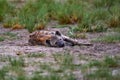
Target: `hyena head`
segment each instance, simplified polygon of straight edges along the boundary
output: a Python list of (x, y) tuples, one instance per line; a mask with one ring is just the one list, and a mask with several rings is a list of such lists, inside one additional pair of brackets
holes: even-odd
[(53, 34), (49, 40), (46, 40), (46, 42), (49, 46), (56, 47), (64, 47), (65, 45), (64, 38), (63, 40), (62, 35), (59, 31), (55, 31), (54, 36)]

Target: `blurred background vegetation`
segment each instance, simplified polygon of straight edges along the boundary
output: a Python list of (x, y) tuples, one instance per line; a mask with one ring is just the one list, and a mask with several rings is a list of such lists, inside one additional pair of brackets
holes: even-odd
[[(120, 0), (80, 0), (62, 0), (64, 1), (56, 0), (12, 0), (14, 1), (8, 0), (0, 0), (0, 22), (2, 22), (4, 27), (7, 28), (14, 28), (12, 29), (19, 28), (24, 28), (28, 29), (29, 32), (31, 32), (37, 29), (42, 29), (47, 26), (45, 25), (52, 20), (58, 21), (59, 25), (73, 24), (77, 24), (77, 26), (71, 28), (74, 33), (74, 31), (81, 32), (100, 32), (105, 31), (109, 28), (116, 28), (120, 27)], [(20, 5), (20, 4), (24, 3), (24, 5)], [(19, 8), (18, 6), (19, 5)]]

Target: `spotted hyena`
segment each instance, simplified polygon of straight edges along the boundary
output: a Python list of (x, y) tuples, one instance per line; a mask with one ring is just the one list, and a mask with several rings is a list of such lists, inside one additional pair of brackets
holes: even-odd
[(87, 45), (88, 46), (92, 44), (90, 44), (80, 43), (76, 40), (70, 38), (60, 33), (62, 32), (58, 31), (52, 31), (42, 30), (40, 31), (36, 31), (30, 34), (29, 37), (29, 44), (32, 45), (43, 45), (53, 47), (62, 47), (67, 46), (82, 45)]

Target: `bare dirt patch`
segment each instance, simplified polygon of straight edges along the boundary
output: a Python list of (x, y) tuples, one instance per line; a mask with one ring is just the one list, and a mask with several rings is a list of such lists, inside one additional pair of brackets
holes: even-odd
[[(120, 43), (97, 43), (93, 42), (93, 46), (74, 46), (72, 47), (68, 46), (61, 48), (49, 47), (38, 45), (40, 46), (32, 46), (28, 45), (29, 34), (30, 34), (27, 30), (23, 29), (19, 30), (14, 30), (6, 29), (1, 26), (0, 27), (0, 36), (10, 36), (4, 40), (0, 42), (0, 56), (14, 56), (15, 57), (24, 56), (28, 55), (32, 53), (33, 55), (35, 54), (39, 54), (41, 53), (47, 55), (44, 57), (37, 57), (33, 56), (29, 57), (24, 57), (26, 65), (24, 68), (26, 74), (30, 75), (36, 71), (39, 71), (39, 65), (43, 63), (43, 64), (46, 63), (51, 64), (51, 66), (49, 66), (54, 68), (54, 70), (58, 68), (58, 72), (60, 70), (59, 66), (57, 67), (58, 64), (53, 55), (55, 54), (57, 55), (61, 54), (65, 54), (69, 53), (74, 58), (73, 61), (74, 65), (82, 65), (87, 64), (89, 60), (97, 60), (102, 58), (107, 55), (111, 55), (115, 56), (116, 55), (120, 55)], [(87, 39), (77, 39), (81, 42), (85, 43), (91, 41), (91, 40), (100, 36), (102, 36), (106, 33), (86, 33), (87, 37)], [(81, 70), (73, 70), (73, 73), (77, 79), (78, 80), (85, 80), (83, 79), (83, 75), (81, 71)], [(68, 28), (63, 28), (57, 29), (59, 28), (53, 28), (60, 30), (63, 34), (67, 34)], [(0, 68), (4, 67), (9, 62), (4, 62), (0, 62)], [(11, 39), (12, 36), (8, 35), (5, 35), (5, 33), (9, 33), (15, 34), (14, 38)], [(40, 74), (44, 75), (48, 75), (48, 72), (46, 71), (44, 71)], [(66, 69), (64, 72), (67, 73), (69, 73), (69, 70)], [(5, 57), (1, 57), (1, 60), (6, 61), (6, 60), (2, 58), (4, 58)], [(47, 65), (43, 65), (44, 68)], [(51, 29), (50, 27), (49, 29)]]
[[(29, 33), (28, 31), (24, 29), (18, 30), (13, 30), (2, 28), (2, 26), (0, 26), (0, 35), (2, 35), (7, 36), (3, 34), (9, 32), (14, 34), (16, 35), (15, 37), (17, 38), (13, 39), (5, 39), (5, 40), (0, 42), (0, 53), (5, 54), (11, 55), (12, 54), (16, 54), (16, 52), (22, 52), (24, 55), (24, 53), (35, 52), (43, 52), (48, 54), (53, 53), (60, 52), (64, 52), (68, 51), (73, 54), (73, 53), (76, 54), (74, 53), (83, 54), (87, 54), (85, 55), (89, 54), (92, 55), (96, 57), (96, 56), (100, 57), (105, 55), (105, 54), (109, 55), (110, 54), (115, 55), (120, 53), (120, 43), (93, 43), (93, 46), (77, 46), (71, 47), (67, 46), (63, 48), (58, 48), (50, 47), (40, 46), (42, 45), (38, 46), (30, 46), (28, 45)], [(84, 43), (88, 42), (92, 39), (96, 38), (105, 34), (106, 33), (97, 33), (91, 34), (93, 33), (87, 33), (86, 36), (87, 34), (87, 39), (77, 39), (80, 41)], [(63, 34), (65, 33), (66, 35), (66, 31), (70, 31), (66, 29), (68, 28), (60, 28), (62, 29), (57, 29), (60, 30)]]

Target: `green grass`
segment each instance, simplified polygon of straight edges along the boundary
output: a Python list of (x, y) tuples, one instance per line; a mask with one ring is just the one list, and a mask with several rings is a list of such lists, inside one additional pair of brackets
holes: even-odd
[(6, 39), (12, 39), (10, 40), (15, 39), (18, 37), (16, 36), (17, 34), (9, 32), (4, 32), (6, 33), (1, 34), (0, 39), (0, 41), (4, 41)]
[(115, 33), (113, 34), (109, 34), (105, 36), (97, 38), (98, 39), (96, 39), (92, 41), (99, 42), (105, 42), (109, 43), (120, 42), (120, 37), (119, 33)]
[[(1, 0), (0, 3), (1, 4), (0, 11), (0, 18), (3, 22), (6, 28), (7, 27), (11, 27), (15, 24), (17, 23), (24, 26), (30, 32), (34, 31), (34, 28), (36, 24), (42, 24), (46, 25), (49, 21), (54, 20), (58, 21), (60, 25), (61, 24), (79, 24), (78, 27), (75, 28), (75, 31), (81, 32), (80, 31), (94, 32), (92, 31), (99, 32), (106, 31), (106, 27), (118, 27), (120, 23), (119, 21), (119, 17), (120, 9), (119, 10), (120, 5), (119, 0), (115, 0), (114, 2), (110, 0), (109, 1), (105, 0), (99, 0), (101, 1), (95, 0), (90, 1), (86, 0), (84, 1), (74, 0), (75, 1), (68, 0), (67, 2), (63, 3), (55, 2), (54, 0), (48, 1), (50, 0), (37, 0), (36, 2), (30, 1), (26, 1), (25, 5), (20, 8), (21, 9), (16, 9), (13, 2), (12, 4), (6, 0)], [(8, 6), (5, 6), (6, 5)], [(117, 18), (114, 18), (115, 17)]]
[(0, 55), (0, 62), (5, 62), (9, 61), (10, 56), (2, 55)]
[(65, 53), (61, 54), (53, 54), (53, 56), (55, 60), (60, 66), (60, 68), (64, 71), (66, 69), (72, 70), (76, 69), (80, 67), (80, 65), (77, 65), (73, 63), (73, 61), (74, 59), (72, 54), (68, 53)]
[[(23, 6), (20, 10), (20, 12), (18, 12), (18, 18), (21, 24), (25, 25), (25, 27), (29, 30), (27, 31), (32, 32), (33, 31), (36, 24), (43, 24), (44, 23), (45, 24), (48, 20), (48, 16), (50, 9), (49, 11), (50, 6), (54, 3), (53, 2), (52, 0), (51, 1), (47, 0), (39, 0), (41, 1), (34, 2), (28, 1), (25, 6)], [(49, 4), (48, 6), (46, 5)]]
[[(111, 72), (115, 69), (119, 68), (120, 66), (119, 61), (120, 63), (120, 58), (117, 56), (112, 56), (114, 57), (110, 56), (106, 56), (105, 58), (104, 56), (104, 59), (100, 61), (98, 60), (90, 61), (87, 66), (86, 68), (87, 68), (89, 72), (87, 74), (86, 72), (85, 79), (93, 80), (97, 80), (95, 79), (99, 80), (103, 79), (108, 80), (119, 80), (120, 77), (118, 77), (119, 75), (120, 74), (112, 75), (113, 73)], [(93, 68), (97, 68), (93, 71), (90, 71), (92, 70), (89, 70)]]
[(11, 66), (14, 67), (14, 66), (17, 67), (23, 67), (24, 65), (24, 59), (22, 58), (11, 58), (10, 56), (9, 61)]
[(12, 79), (21, 80), (26, 80), (27, 78), (27, 77), (24, 72), (23, 68), (24, 66), (24, 62), (22, 58), (20, 57), (14, 58), (16, 57), (6, 56), (2, 56), (2, 58), (6, 58), (6, 62), (9, 64), (7, 64), (0, 69), (0, 79), (3, 80), (14, 80)]
[[(26, 4), (19, 9), (15, 9), (14, 3), (10, 3), (6, 0), (0, 0), (0, 22), (2, 22), (4, 27), (8, 28), (10, 27), (11, 28), (15, 23), (25, 26), (25, 27), (29, 32), (33, 32), (34, 31), (37, 24), (42, 24), (46, 25), (52, 20), (58, 21), (59, 25), (60, 26), (54, 26), (58, 28), (64, 27), (68, 27), (65, 25), (74, 24), (72, 25), (77, 24), (76, 26), (71, 26), (69, 35), (71, 38), (71, 36), (75, 38), (80, 36), (81, 38), (81, 35), (78, 35), (81, 32), (100, 32), (107, 31), (107, 29), (112, 28), (116, 28), (118, 33), (119, 33), (120, 19), (120, 0), (69, 0), (64, 3), (55, 2), (54, 0), (37, 0), (37, 2), (33, 2), (29, 0), (25, 3)], [(3, 68), (0, 69), (0, 79), (3, 80), (40, 80), (38, 79), (45, 80), (76, 80), (76, 78), (72, 72), (72, 71), (84, 69), (85, 72), (83, 72), (85, 79), (90, 80), (118, 80), (120, 79), (119, 75), (112, 76), (112, 70), (120, 67), (120, 63), (119, 58), (115, 57), (106, 57), (102, 60), (101, 61), (97, 60), (90, 61), (86, 66), (86, 64), (80, 65), (76, 65), (72, 62), (74, 62), (74, 55), (73, 55), (69, 53), (62, 53), (58, 54), (58, 53), (52, 55), (53, 59), (54, 57), (55, 63), (51, 64), (52, 63), (45, 63), (35, 62), (34, 66), (35, 65), (39, 64), (39, 69), (41, 70), (37, 70), (38, 74), (33, 73), (33, 76), (28, 77), (23, 68), (25, 68), (28, 63), (27, 64), (25, 63), (23, 58), (18, 58), (11, 57), (13, 58), (5, 57), (1, 57), (0, 62), (8, 62), (9, 64)], [(120, 42), (120, 36), (119, 34), (114, 34), (112, 35), (107, 35), (99, 38), (95, 41), (104, 42)], [(0, 41), (4, 41), (6, 39), (15, 39), (17, 35), (9, 32), (4, 34), (5, 36), (6, 37), (0, 36)], [(34, 58), (32, 57), (39, 58), (44, 58), (46, 55), (43, 53), (31, 53), (27, 55), (26, 54), (27, 58)], [(89, 73), (87, 73), (87, 69), (88, 71), (89, 72), (93, 67), (98, 68), (94, 71)], [(87, 61), (92, 60), (86, 57), (81, 58)], [(46, 75), (42, 75), (43, 72), (46, 71), (50, 74)], [(58, 67), (55, 65), (59, 65), (59, 69), (54, 69), (54, 66)], [(13, 73), (12, 75), (8, 75), (8, 73)], [(84, 39), (85, 35), (85, 34), (82, 35), (82, 36)], [(69, 75), (65, 72), (68, 71)]]
[(34, 76), (31, 80), (40, 80), (38, 79), (43, 80), (75, 80), (75, 78), (72, 74), (68, 75), (60, 76), (62, 75), (51, 73), (53, 74), (51, 74), (47, 76), (42, 76), (37, 74), (35, 75)]
[(28, 53), (28, 55), (26, 56), (31, 57), (40, 58), (41, 56), (41, 58), (46, 56), (46, 54), (44, 53)]
[(101, 68), (92, 73), (87, 75), (87, 78), (90, 80), (97, 80), (95, 79), (99, 80), (101, 79), (110, 80), (114, 80), (110, 77), (112, 76), (109, 70), (105, 68)]
[(10, 3), (9, 4), (7, 0), (0, 0), (0, 22), (4, 20), (5, 15), (9, 15), (8, 14), (14, 15), (13, 11), (14, 13), (14, 11), (13, 7), (14, 8)]
[(10, 32), (7, 32), (3, 34), (11, 37), (16, 37), (16, 34)]
[[(53, 62), (35, 62), (34, 66), (36, 66), (36, 67), (30, 76), (28, 73), (30, 71), (26, 72), (25, 68), (28, 68), (26, 67), (31, 66), (31, 64), (27, 62), (26, 64), (26, 60), (29, 60), (29, 57), (26, 56), (28, 55), (22, 56), (14, 56), (16, 57), (9, 56), (5, 56), (1, 55), (2, 57), (0, 58), (5, 58), (5, 61), (9, 63), (4, 66), (5, 67), (0, 68), (0, 79), (3, 80), (36, 80), (69, 80), (76, 80), (77, 78), (75, 74), (72, 73), (75, 71), (82, 71), (83, 77), (86, 80), (86, 79), (93, 80), (104, 80), (102, 79), (109, 80), (119, 80), (120, 73), (118, 72), (117, 74), (113, 75), (113, 71), (119, 69), (120, 65), (120, 57), (118, 56), (108, 56), (104, 57), (100, 60), (92, 59), (87, 59), (88, 63), (76, 66), (73, 62), (75, 55), (68, 53), (55, 53), (50, 56), (54, 58), (55, 62), (51, 63)], [(80, 60), (86, 60), (86, 56), (82, 56), (82, 54)], [(4, 62), (4, 61), (0, 60), (0, 62)], [(30, 56), (33, 57), (35, 56)], [(40, 56), (39, 58), (41, 58)], [(26, 59), (27, 57), (28, 59)], [(37, 66), (38, 64), (38, 68)], [(48, 74), (45, 74), (46, 73)]]
[(38, 79), (45, 80), (61, 80), (61, 77), (56, 74), (51, 74), (50, 76), (46, 76), (36, 75), (30, 80), (40, 80)]
[(0, 42), (5, 40), (6, 39), (2, 36), (0, 36)]
[(16, 37), (17, 34), (9, 32), (5, 32), (7, 33), (3, 33), (1, 37), (0, 35), (0, 41), (4, 41), (6, 39), (12, 40), (17, 39), (17, 35)]
[(120, 32), (120, 28), (117, 28), (113, 29), (113, 31), (118, 32)]
[(4, 68), (0, 69), (0, 78), (1, 80), (5, 80), (5, 76), (8, 71), (7, 70), (5, 66)]
[(91, 67), (95, 66), (98, 67), (119, 67), (120, 66), (119, 61), (120, 61), (118, 57), (117, 56), (113, 57), (109, 57), (107, 56), (101, 61), (95, 60), (90, 62), (89, 65)]

